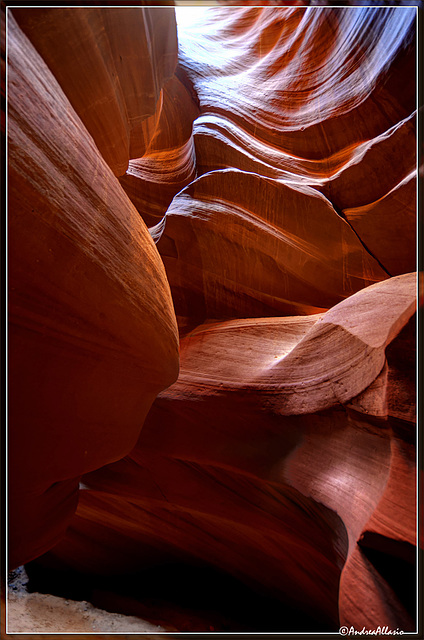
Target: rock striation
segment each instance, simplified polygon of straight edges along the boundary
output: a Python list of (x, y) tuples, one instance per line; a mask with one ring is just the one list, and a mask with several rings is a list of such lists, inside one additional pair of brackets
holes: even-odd
[(142, 7), (112, 8), (32, 8), (14, 9), (13, 14), (19, 25), (37, 50), (55, 77), (71, 104), (95, 142), (105, 160), (117, 176), (124, 175), (130, 158), (138, 158), (144, 154), (155, 132), (161, 110), (162, 88), (166, 81), (173, 76), (177, 60), (177, 37), (174, 11)]
[(322, 194), (308, 186), (290, 185), (252, 173), (233, 169), (209, 172), (193, 182), (175, 197), (157, 231), (160, 236), (158, 247), (164, 262), (172, 290), (177, 316), (193, 316), (198, 323), (210, 318), (246, 317), (314, 313), (330, 307), (365, 286), (386, 278), (387, 274), (378, 263), (365, 249), (346, 221), (335, 212), (331, 204)]
[[(411, 448), (404, 444), (390, 417), (387, 398), (391, 393), (386, 369), (391, 367), (385, 356), (385, 345), (391, 344), (413, 315), (415, 307), (415, 274), (396, 277), (362, 291), (322, 315), (226, 321), (201, 325), (181, 340), (179, 380), (157, 397), (135, 448), (125, 459), (84, 476), (78, 511), (65, 538), (43, 562), (101, 575), (174, 562), (211, 565), (280, 600), (297, 613), (307, 600), (307, 614), (318, 628), (336, 629), (339, 619), (356, 625), (371, 593), (379, 606), (374, 616), (410, 629), (414, 623), (407, 609), (394, 597), (396, 608), (371, 586), (362, 592), (362, 572), (356, 573), (355, 560), (364, 558), (356, 542), (366, 545), (374, 525), (377, 535), (414, 547), (414, 474), (405, 470), (412, 464)], [(401, 486), (389, 488), (406, 463)], [(392, 506), (383, 526), (382, 513), (388, 503)], [(108, 540), (107, 548), (95, 545), (96, 538)], [(403, 527), (396, 525), (402, 511), (402, 517)], [(369, 379), (378, 381), (373, 390)], [(366, 404), (364, 394), (373, 395)]]
[[(194, 9), (142, 6), (121, 8), (23, 8), (8, 10), (9, 354), (10, 566), (28, 563), (30, 580), (49, 592), (74, 584), (72, 596), (112, 611), (141, 617), (172, 631), (338, 632), (339, 626), (415, 630), (416, 491), (415, 316), (417, 303), (416, 248), (415, 8), (228, 6)], [(238, 613), (209, 601), (224, 583), (242, 604)], [(184, 575), (197, 586), (197, 600), (186, 597)], [(150, 578), (157, 574), (157, 593)]]
[(178, 336), (171, 296), (163, 265), (146, 227), (101, 155), (49, 69), (10, 15), (8, 27), (8, 156), (9, 354), (9, 445), (10, 563), (13, 568), (47, 551), (63, 532), (76, 506), (79, 475), (123, 456), (135, 445), (145, 416), (157, 393), (175, 380), (178, 374)]
[[(415, 8), (387, 9), (377, 15), (360, 8), (297, 8), (221, 7), (198, 12), (199, 20), (189, 19), (183, 7), (179, 33), (180, 61), (198, 96), (203, 116), (193, 125), (198, 174), (232, 167), (276, 179), (287, 185), (308, 185), (323, 193), (338, 213), (348, 221), (367, 249), (391, 276), (415, 270), (415, 256), (403, 254), (403, 247), (413, 247), (415, 235), (415, 199), (414, 171), (416, 166), (415, 109), (415, 49), (409, 45), (413, 39)], [(378, 207), (385, 207), (384, 230), (377, 221)], [(374, 214), (367, 232), (366, 213), (371, 207)], [(395, 231), (402, 208), (402, 229)], [(399, 238), (403, 240), (397, 244), (388, 238)], [(400, 158), (398, 148), (406, 149)], [(392, 163), (393, 153), (399, 159)]]
[(179, 78), (178, 72), (164, 85), (162, 106), (155, 133), (143, 157), (131, 160), (125, 175), (120, 178), (121, 184), (149, 228), (162, 220), (172, 200), (176, 194), (193, 181), (196, 175), (195, 149), (192, 134), (192, 124), (199, 113), (198, 105)]

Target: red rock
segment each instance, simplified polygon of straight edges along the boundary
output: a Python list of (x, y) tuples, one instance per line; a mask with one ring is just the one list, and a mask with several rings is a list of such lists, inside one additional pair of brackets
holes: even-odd
[(115, 8), (27, 8), (13, 8), (13, 14), (21, 27), (50, 69), (95, 142), (102, 155), (117, 176), (124, 175), (130, 158), (139, 158), (144, 154), (154, 134), (160, 113), (160, 94), (163, 83), (173, 75), (177, 61), (177, 39), (174, 9), (170, 7), (160, 9), (141, 7), (123, 9)]
[[(402, 585), (397, 585), (397, 593), (361, 551), (359, 547), (356, 547), (346, 564), (341, 577), (339, 602), (340, 616), (340, 624), (360, 631), (364, 629), (374, 630), (384, 626), (392, 631), (415, 632), (415, 620), (405, 609), (398, 596), (402, 591)], [(403, 586), (404, 593), (410, 590), (410, 585), (405, 581)], [(394, 561), (389, 555), (386, 559), (387, 567)], [(410, 593), (409, 604), (414, 602), (414, 596)], [(415, 583), (415, 576), (409, 576), (410, 582)]]
[[(390, 417), (390, 455), (387, 461), (388, 473), (381, 496), (367, 522), (362, 523), (357, 539), (358, 545), (353, 550), (341, 574), (339, 603), (340, 621), (349, 627), (362, 628), (375, 628), (382, 620), (390, 629), (415, 630), (415, 599), (416, 568), (417, 492), (415, 434), (415, 323), (412, 318), (386, 351), (388, 363), (383, 372), (384, 383), (380, 384), (378, 391), (386, 412)], [(375, 415), (376, 404), (367, 402), (366, 413)], [(368, 389), (362, 396), (361, 404), (363, 410), (364, 396), (369, 395)]]
[(363, 247), (347, 223), (338, 215), (325, 197), (310, 187), (283, 184), (279, 181), (235, 170), (224, 170), (204, 175), (176, 196), (168, 209), (164, 222), (158, 225), (158, 248), (164, 261), (174, 300), (177, 315), (194, 319), (198, 323), (208, 318), (245, 317), (312, 313), (328, 308), (367, 285), (386, 278), (386, 274)]
[(350, 209), (343, 210), (346, 218), (369, 250), (392, 275), (396, 275), (407, 272), (415, 267), (417, 256), (413, 249), (416, 244), (416, 203), (417, 189), (416, 174), (415, 170), (404, 179), (404, 180), (378, 200), (364, 206)]
[(195, 155), (192, 134), (192, 123), (198, 114), (198, 109), (188, 91), (175, 75), (165, 85), (163, 91), (163, 103), (155, 133), (144, 156), (130, 161), (126, 174), (119, 181), (148, 226), (154, 226), (162, 219), (174, 196), (195, 178)]
[[(178, 9), (179, 25), (180, 60), (198, 93), (202, 113), (223, 116), (262, 142), (301, 158), (320, 160), (380, 135), (416, 110), (414, 47), (402, 48), (407, 32), (411, 41), (415, 8), (392, 14), (374, 14), (365, 12), (360, 8), (324, 8), (302, 9), (262, 8), (228, 9), (224, 7), (205, 10), (195, 19), (188, 20), (184, 8)], [(364, 75), (361, 59), (369, 72)], [(223, 39), (228, 43), (226, 49), (221, 48)], [(375, 102), (385, 107), (376, 110)]]
[(47, 550), (61, 535), (75, 507), (79, 475), (122, 457), (135, 445), (145, 416), (157, 393), (176, 379), (178, 371), (178, 343), (172, 301), (162, 262), (142, 220), (99, 153), (85, 128), (49, 70), (9, 15), (8, 108), (8, 168), (9, 342), (9, 498), (11, 506), (9, 540), (10, 568), (27, 561)]
[[(223, 7), (209, 9), (197, 27), (179, 20), (180, 64), (177, 69), (173, 9), (15, 9), (17, 18), (45, 62), (11, 20), (9, 120), (10, 376), (10, 515), (13, 565), (50, 551), (37, 561), (41, 571), (52, 567), (87, 578), (162, 572), (166, 565), (212, 567), (256, 592), (259, 602), (277, 602), (279, 611), (278, 631), (337, 631), (340, 626), (413, 630), (416, 534), (415, 403), (415, 247), (416, 131), (414, 9)], [(168, 622), (160, 604), (101, 590), (97, 606), (124, 607), (178, 631), (225, 630), (226, 618), (170, 606)], [(180, 332), (181, 372), (176, 382), (178, 363), (175, 305)], [(252, 620), (245, 605), (241, 631)], [(79, 507), (73, 517), (80, 474)], [(106, 167), (102, 153), (120, 180)]]
[[(357, 391), (356, 383), (368, 388), (384, 364), (384, 348), (394, 340), (414, 310), (414, 274), (394, 278), (359, 292), (322, 316), (240, 320), (200, 326), (181, 341), (181, 368), (178, 382), (159, 395), (150, 412), (136, 448), (123, 460), (85, 476), (77, 514), (64, 540), (50, 553), (48, 562), (86, 572), (105, 574), (171, 562), (202, 562), (220, 568), (297, 609), (307, 603), (308, 613), (330, 630), (338, 625), (338, 583), (345, 561), (356, 557), (356, 541), (384, 496), (393, 461), (390, 430), (385, 422), (343, 407)], [(316, 370), (317, 391), (302, 398), (302, 378), (312, 382), (307, 368)], [(414, 491), (411, 484), (398, 492), (413, 512)], [(337, 362), (338, 353), (350, 354), (351, 361), (331, 370), (330, 361)], [(322, 370), (332, 382), (333, 395), (329, 397)], [(107, 540), (107, 546), (95, 546), (95, 539)], [(380, 348), (383, 357), (379, 365), (374, 357)], [(284, 362), (292, 359), (292, 365), (284, 369)], [(321, 402), (312, 402), (321, 393)]]
[[(415, 9), (408, 13), (366, 15), (360, 8), (268, 9), (246, 7), (238, 9), (212, 8), (201, 13), (199, 20), (184, 20), (184, 9), (180, 9), (180, 60), (198, 95), (202, 116), (194, 125), (198, 174), (232, 167), (277, 179), (289, 185), (309, 185), (322, 192), (351, 226), (369, 252), (391, 276), (415, 270), (415, 256), (411, 249), (415, 241), (416, 195), (416, 136), (415, 53), (411, 29)], [(409, 46), (400, 46), (399, 29), (406, 34)], [(350, 37), (350, 33), (361, 33), (360, 46), (356, 36)], [(228, 43), (224, 55), (221, 45), (222, 39)], [(360, 64), (368, 67), (365, 74)]]
[[(411, 115), (397, 123), (381, 134), (356, 147), (348, 160), (322, 190), (340, 209), (348, 211), (353, 208), (363, 207), (373, 202), (384, 198), (404, 182), (408, 182), (414, 177), (410, 174), (416, 172), (416, 112), (412, 111)], [(397, 153), (399, 148), (405, 149), (405, 153), (393, 167), (393, 155)], [(405, 203), (410, 209), (415, 209), (415, 198), (409, 193)], [(407, 219), (407, 228), (410, 229), (410, 223)], [(380, 228), (376, 219), (376, 229)], [(411, 240), (409, 235), (405, 240)]]

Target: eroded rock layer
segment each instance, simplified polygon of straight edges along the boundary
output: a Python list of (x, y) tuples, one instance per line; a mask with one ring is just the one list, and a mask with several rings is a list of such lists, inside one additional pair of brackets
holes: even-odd
[(149, 228), (162, 220), (174, 196), (192, 181), (196, 176), (194, 146), (192, 134), (192, 124), (199, 112), (196, 102), (175, 74), (165, 85), (163, 91), (163, 103), (155, 133), (143, 157), (131, 160), (125, 175), (120, 178), (121, 184)]
[(135, 444), (145, 417), (156, 394), (175, 380), (178, 373), (178, 342), (173, 306), (162, 262), (142, 220), (106, 164), (84, 126), (48, 68), (9, 15), (8, 108), (9, 300), (9, 417), (10, 567), (24, 563), (48, 549), (63, 531), (76, 505), (79, 475), (125, 455)]
[(29, 38), (52, 72), (76, 112), (93, 138), (102, 155), (117, 176), (124, 175), (130, 158), (138, 158), (144, 154), (154, 134), (160, 113), (161, 103), (159, 99), (164, 82), (173, 75), (177, 60), (177, 46), (175, 16), (173, 9), (158, 10), (154, 8), (138, 7), (122, 9), (116, 8), (54, 8), (14, 9), (13, 14), (24, 32)]
[[(407, 86), (403, 92), (394, 93), (402, 84), (401, 76), (387, 73), (387, 67), (395, 66), (413, 73), (415, 69), (403, 48), (413, 36), (415, 9), (396, 11), (392, 9), (376, 15), (364, 9), (336, 9), (318, 8), (282, 10), (278, 8), (210, 9), (197, 14), (200, 20), (189, 19), (182, 7), (179, 31), (180, 59), (197, 92), (204, 113), (220, 114), (250, 133), (259, 141), (270, 143), (277, 148), (302, 158), (316, 160), (327, 158), (360, 142), (374, 138), (410, 114), (411, 99), (414, 107), (415, 86)], [(385, 109), (370, 109), (370, 103), (377, 97)], [(220, 44), (225, 40), (228, 44), (225, 50)], [(317, 134), (312, 145), (312, 133)], [(349, 121), (350, 127), (342, 127)]]
[[(173, 7), (17, 9), (9, 21), (9, 106), (10, 438), (10, 561), (13, 566), (39, 556), (29, 574), (62, 571), (80, 585), (94, 584), (89, 596), (97, 606), (141, 616), (172, 631), (337, 631), (342, 623), (359, 629), (386, 625), (406, 631), (415, 630), (414, 585), (416, 518), (415, 422), (416, 194), (415, 8), (248, 7), (178, 8), (178, 65)], [(216, 611), (202, 591), (209, 579), (201, 571), (218, 572), (244, 603), (239, 616)], [(186, 610), (181, 577), (186, 571), (200, 587), (195, 612)], [(257, 619), (249, 602), (273, 609), (278, 615)], [(158, 573), (158, 596), (140, 587)]]
[[(416, 269), (414, 256), (416, 192), (414, 183), (415, 157), (415, 51), (413, 45), (415, 8), (380, 10), (377, 14), (360, 8), (237, 8), (223, 8), (199, 12), (197, 21), (183, 8), (179, 9), (179, 35), (181, 64), (198, 95), (202, 116), (194, 125), (198, 174), (232, 167), (276, 179), (284, 183), (309, 185), (322, 192), (358, 235), (364, 246), (388, 274), (395, 275)], [(399, 147), (406, 151), (399, 157)]]
[(160, 237), (158, 248), (163, 258), (173, 294), (177, 315), (194, 316), (198, 322), (208, 318), (244, 317), (309, 313), (330, 307), (359, 289), (387, 277), (385, 271), (365, 249), (345, 220), (337, 214), (329, 201), (317, 191), (307, 186), (283, 184), (277, 180), (233, 169), (208, 173), (192, 183), (175, 197), (167, 212), (163, 225), (158, 226)]
[[(64, 541), (53, 550), (46, 562), (100, 575), (174, 562), (205, 563), (225, 571), (299, 611), (307, 593), (307, 613), (319, 628), (336, 629), (339, 615), (350, 624), (355, 618), (348, 600), (355, 592), (355, 607), (362, 611), (365, 593), (344, 586), (352, 577), (354, 559), (360, 552), (355, 541), (369, 539), (373, 521), (379, 536), (414, 546), (413, 474), (397, 489), (397, 496), (409, 496), (407, 506), (393, 500), (392, 477), (397, 477), (403, 460), (411, 460), (390, 417), (387, 399), (391, 392), (386, 371), (385, 347), (393, 342), (415, 311), (415, 275), (396, 277), (362, 291), (322, 315), (241, 320), (200, 326), (181, 340), (181, 364), (179, 380), (156, 399), (134, 451), (121, 461), (85, 476), (77, 514)], [(395, 612), (377, 590), (378, 616), (409, 629), (415, 624), (397, 594)], [(380, 516), (388, 500), (400, 507), (383, 522)], [(412, 438), (413, 424), (398, 421)], [(107, 547), (95, 547), (96, 537), (108, 540)], [(342, 574), (341, 605), (339, 609), (339, 582)], [(407, 509), (409, 520), (399, 514)], [(395, 524), (400, 516), (405, 527)]]

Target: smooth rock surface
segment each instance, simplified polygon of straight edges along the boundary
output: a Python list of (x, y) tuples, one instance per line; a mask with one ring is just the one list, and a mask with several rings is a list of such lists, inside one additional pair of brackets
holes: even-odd
[(312, 187), (284, 184), (277, 180), (233, 169), (207, 173), (193, 182), (174, 198), (162, 223), (157, 226), (158, 249), (163, 259), (172, 291), (177, 315), (193, 317), (197, 324), (209, 318), (253, 317), (315, 313), (328, 308), (365, 286), (386, 278), (387, 274), (367, 252), (349, 226), (334, 210), (330, 202)]
[[(408, 274), (376, 284), (347, 299), (325, 314), (317, 316), (236, 320), (200, 326), (181, 340), (181, 366), (179, 380), (156, 399), (135, 449), (124, 460), (84, 476), (78, 511), (66, 537), (42, 562), (100, 575), (172, 562), (200, 563), (219, 568), (299, 611), (307, 600), (307, 611), (317, 628), (336, 629), (339, 614), (350, 620), (350, 610), (345, 598), (353, 598), (348, 584), (358, 552), (356, 541), (369, 535), (373, 518), (378, 518), (391, 493), (392, 473), (396, 478), (400, 468), (396, 452), (400, 446), (385, 415), (374, 417), (372, 409), (360, 412), (345, 405), (360, 390), (369, 388), (385, 365), (385, 347), (394, 341), (415, 310), (415, 274)], [(408, 514), (414, 514), (413, 477), (398, 488)], [(308, 370), (316, 370), (317, 390), (303, 399), (303, 375), (312, 385)], [(413, 622), (397, 598), (398, 619), (410, 628)], [(340, 367), (338, 357), (341, 353), (352, 358)], [(107, 548), (95, 546), (95, 539), (107, 540)], [(401, 511), (392, 514), (392, 528)], [(322, 375), (322, 366), (328, 376), (328, 387)], [(411, 521), (404, 520), (406, 530), (411, 531)], [(371, 596), (380, 602), (380, 591)], [(285, 379), (292, 392), (284, 391)], [(337, 336), (343, 326), (341, 342)]]
[(196, 165), (194, 145), (192, 135), (192, 124), (199, 112), (197, 105), (188, 91), (175, 74), (164, 86), (161, 110), (155, 133), (143, 157), (130, 161), (125, 175), (120, 178), (120, 183), (146, 223), (150, 227), (158, 223), (163, 217), (174, 196), (192, 181), (196, 174)]
[(9, 368), (9, 548), (11, 569), (43, 553), (62, 533), (76, 506), (79, 475), (124, 456), (135, 445), (146, 414), (157, 393), (175, 380), (178, 374), (178, 337), (170, 292), (161, 260), (144, 224), (97, 149), (85, 128), (46, 65), (9, 15), (8, 191), (9, 319)]
[(129, 159), (141, 157), (148, 147), (156, 129), (161, 107), (161, 90), (166, 80), (172, 77), (177, 61), (177, 39), (175, 13), (172, 7), (154, 8), (140, 6), (123, 9), (110, 7), (13, 8), (13, 16), (52, 72), (76, 112), (93, 138), (101, 154), (117, 176), (124, 175)]
[[(416, 78), (415, 7), (247, 7), (177, 8), (179, 65), (173, 7), (17, 8), (10, 12), (9, 55), (9, 387), (10, 533), (12, 566), (41, 555), (27, 566), (31, 580), (50, 593), (71, 589), (73, 597), (119, 613), (139, 616), (172, 631), (337, 632), (340, 626), (415, 630), (416, 490)], [(15, 24), (14, 14), (33, 45)]]

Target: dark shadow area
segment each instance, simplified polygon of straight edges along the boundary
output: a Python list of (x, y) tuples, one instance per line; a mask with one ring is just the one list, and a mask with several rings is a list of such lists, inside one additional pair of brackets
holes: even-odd
[(417, 599), (416, 584), (416, 566), (415, 561), (416, 555), (416, 551), (410, 544), (395, 541), (366, 531), (358, 543), (366, 557), (373, 565), (382, 577), (393, 590), (401, 603), (412, 619), (416, 619), (416, 603)]
[(307, 602), (304, 610), (296, 610), (282, 602), (259, 593), (235, 578), (211, 567), (172, 563), (150, 568), (136, 574), (107, 577), (87, 575), (66, 571), (59, 571), (41, 566), (35, 561), (25, 566), (29, 577), (28, 591), (46, 593), (74, 600), (86, 600), (95, 606), (112, 612), (136, 616), (162, 626), (171, 631), (200, 631), (303, 632), (337, 632), (338, 624), (331, 628), (328, 623), (311, 617), (307, 612)]

